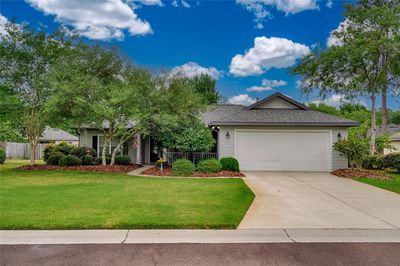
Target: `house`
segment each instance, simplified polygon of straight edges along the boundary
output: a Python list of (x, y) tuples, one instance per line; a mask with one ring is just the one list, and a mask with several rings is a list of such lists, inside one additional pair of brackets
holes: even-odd
[[(390, 143), (393, 147), (390, 149), (386, 149), (386, 147), (383, 151), (384, 155), (392, 153), (400, 152), (400, 125), (392, 124), (388, 124), (390, 125), (387, 125), (386, 133), (385, 134), (389, 136)], [(381, 126), (376, 129), (376, 134), (377, 136), (381, 136), (384, 132)], [(370, 135), (370, 129), (367, 133), (369, 137)]]
[(79, 137), (78, 137), (60, 129), (47, 127), (40, 138), (39, 137), (39, 142), (42, 143), (47, 143), (58, 144), (62, 142), (65, 142), (71, 145), (73, 145), (78, 146), (79, 144)]
[(400, 152), (400, 129), (399, 131), (389, 136), (390, 144), (392, 145), (392, 149), (384, 149), (384, 153), (385, 155), (387, 154)]
[[(217, 140), (217, 154), (218, 158), (230, 156), (238, 159), (242, 170), (263, 171), (329, 171), (339, 168), (347, 167), (348, 161), (332, 148), (333, 143), (341, 138), (345, 138), (349, 127), (357, 126), (358, 122), (311, 110), (304, 105), (280, 93), (276, 93), (249, 106), (235, 105), (223, 105), (217, 106), (202, 114), (201, 118), (205, 124), (212, 128)], [(158, 158), (154, 155), (157, 148), (151, 136), (138, 137), (127, 144), (123, 152), (131, 157), (133, 162), (143, 164), (151, 163)], [(80, 131), (80, 145), (92, 147), (99, 151), (101, 150), (102, 136), (98, 130), (88, 127), (82, 127)], [(112, 151), (117, 143), (110, 143), (108, 150)]]

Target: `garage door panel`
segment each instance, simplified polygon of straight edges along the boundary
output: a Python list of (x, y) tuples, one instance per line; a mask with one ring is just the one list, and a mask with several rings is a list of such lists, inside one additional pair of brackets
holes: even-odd
[(330, 154), (331, 150), (330, 143), (330, 132), (293, 132), (287, 131), (283, 132), (259, 131), (238, 131), (236, 134), (236, 155), (243, 170), (268, 171), (330, 171)]

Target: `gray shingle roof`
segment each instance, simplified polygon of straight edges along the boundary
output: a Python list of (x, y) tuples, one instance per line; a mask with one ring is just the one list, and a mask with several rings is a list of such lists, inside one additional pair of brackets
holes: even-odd
[(390, 139), (393, 140), (400, 140), (400, 131), (390, 136)]
[(212, 121), (218, 121), (223, 118), (225, 117), (241, 111), (246, 107), (242, 105), (224, 104), (225, 105), (221, 105), (209, 107), (209, 110), (200, 115), (200, 119), (207, 125)]
[(317, 126), (357, 126), (358, 122), (334, 116), (320, 112), (311, 110), (289, 109), (253, 109), (251, 110), (245, 109), (232, 115), (226, 116), (222, 119), (214, 120), (209, 123), (211, 125), (294, 125)]
[(54, 128), (46, 128), (43, 134), (39, 139), (39, 140), (44, 141), (78, 141), (79, 139), (78, 137), (71, 134), (60, 129)]

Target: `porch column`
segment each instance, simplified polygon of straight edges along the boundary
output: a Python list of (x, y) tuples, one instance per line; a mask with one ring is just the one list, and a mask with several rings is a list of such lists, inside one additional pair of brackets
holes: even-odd
[(142, 164), (141, 152), (142, 148), (141, 145), (142, 147), (142, 138), (141, 134), (137, 134), (137, 139), (138, 137), (137, 141), (138, 143), (136, 151), (136, 163), (138, 164)]

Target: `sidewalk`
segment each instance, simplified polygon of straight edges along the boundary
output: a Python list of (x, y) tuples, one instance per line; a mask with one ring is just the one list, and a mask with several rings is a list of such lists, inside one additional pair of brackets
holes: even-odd
[(142, 172), (155, 166), (153, 165), (143, 165), (145, 166), (136, 169), (132, 171), (127, 173), (128, 175), (137, 176), (141, 176), (141, 172)]
[(28, 230), (4, 230), (0, 231), (0, 245), (30, 244), (133, 244), (156, 243), (294, 243), (339, 243), (343, 242), (352, 243), (400, 243), (400, 230), (396, 229), (380, 229), (376, 230), (364, 229), (268, 229), (252, 230), (247, 230)]

